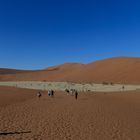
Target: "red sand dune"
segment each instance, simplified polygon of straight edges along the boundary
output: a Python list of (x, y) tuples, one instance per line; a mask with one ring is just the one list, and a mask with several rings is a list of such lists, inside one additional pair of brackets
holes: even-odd
[(34, 71), (26, 70), (20, 70), (12, 69), (4, 68), (0, 68), (0, 74), (12, 74), (23, 73), (32, 72)]
[(94, 82), (98, 83), (107, 82), (136, 84), (140, 84), (140, 71), (139, 73), (140, 67), (140, 58), (139, 58), (120, 57), (116, 58), (112, 58), (98, 61), (88, 64), (68, 63), (61, 65), (42, 70), (38, 71), (30, 71), (21, 73), (9, 74), (0, 74), (0, 81), (10, 81), (23, 80), (27, 81), (28, 80), (55, 81), (63, 81), (82, 82)]

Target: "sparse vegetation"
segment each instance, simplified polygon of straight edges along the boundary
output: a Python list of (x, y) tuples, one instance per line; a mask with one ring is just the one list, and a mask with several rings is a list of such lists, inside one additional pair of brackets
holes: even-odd
[(112, 81), (110, 84), (110, 85), (114, 85)]
[(109, 85), (109, 83), (104, 81), (101, 83), (104, 85)]

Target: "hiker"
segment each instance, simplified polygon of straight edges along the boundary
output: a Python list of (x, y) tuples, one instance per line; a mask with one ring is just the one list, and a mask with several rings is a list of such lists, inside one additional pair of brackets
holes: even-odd
[(71, 89), (70, 91), (70, 95), (72, 95), (73, 96), (76, 91), (75, 89)]
[(40, 98), (42, 95), (40, 91), (37, 93), (37, 97)]
[(75, 92), (75, 97), (76, 101), (78, 97), (78, 92), (76, 90)]
[(67, 89), (65, 89), (65, 92), (69, 93), (69, 90)]
[(51, 90), (51, 97), (54, 97), (54, 92), (55, 91)]
[(69, 89), (65, 89), (65, 92), (68, 94), (66, 95), (70, 95), (70, 93)]
[(48, 90), (48, 96), (51, 96), (51, 92), (52, 91)]
[(48, 91), (48, 96), (54, 97), (54, 91), (52, 89)]

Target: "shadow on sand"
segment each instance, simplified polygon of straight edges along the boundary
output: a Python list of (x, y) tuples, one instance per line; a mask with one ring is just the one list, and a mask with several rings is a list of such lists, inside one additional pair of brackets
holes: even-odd
[(0, 131), (0, 136), (13, 135), (20, 134), (24, 134), (31, 133), (31, 131), (27, 131), (23, 132), (3, 132), (1, 133)]

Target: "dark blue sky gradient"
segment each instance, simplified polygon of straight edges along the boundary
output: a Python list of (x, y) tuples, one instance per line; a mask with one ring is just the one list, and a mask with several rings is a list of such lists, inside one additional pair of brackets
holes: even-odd
[(67, 62), (73, 62), (88, 63), (100, 59), (119, 56), (127, 56), (140, 57), (140, 2), (135, 0), (66, 0), (0, 0), (0, 67), (14, 68), (23, 69), (38, 69)]

